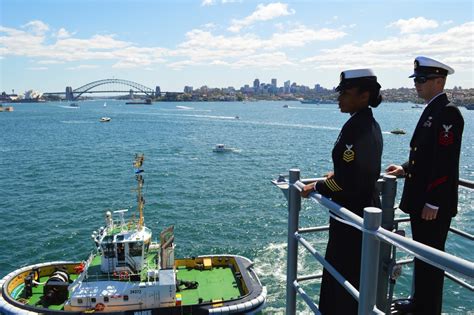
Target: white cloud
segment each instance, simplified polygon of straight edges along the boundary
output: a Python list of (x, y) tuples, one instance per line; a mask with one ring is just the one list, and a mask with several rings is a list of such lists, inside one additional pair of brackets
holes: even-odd
[(92, 65), (82, 64), (84, 65), (80, 65), (73, 67), (69, 67), (65, 69), (68, 70), (80, 70), (87, 69), (85, 70), (90, 69), (95, 69), (99, 67), (98, 65)]
[(30, 67), (26, 69), (28, 70), (37, 71), (41, 71), (48, 70), (48, 68), (46, 67)]
[(334, 49), (325, 49), (319, 54), (302, 60), (302, 64), (307, 64), (319, 69), (330, 68), (343, 69), (359, 67), (384, 68), (397, 68), (404, 67), (411, 68), (413, 59), (417, 56), (422, 55), (431, 56), (443, 61), (452, 66), (467, 71), (474, 71), (474, 61), (472, 57), (472, 43), (474, 40), (474, 22), (469, 22), (464, 24), (454, 27), (444, 32), (429, 34), (409, 34), (377, 41), (370, 41), (360, 44), (353, 43), (344, 45)]
[(72, 36), (74, 34), (69, 33), (65, 28), (61, 28), (57, 31), (56, 36), (58, 38), (67, 38)]
[(227, 29), (232, 32), (239, 32), (242, 28), (253, 24), (258, 21), (267, 21), (278, 17), (290, 15), (294, 14), (295, 12), (293, 9), (289, 10), (288, 8), (288, 4), (278, 3), (271, 3), (267, 5), (259, 4), (254, 12), (250, 15), (241, 20), (233, 20), (231, 26)]
[(208, 6), (213, 5), (215, 4), (215, 0), (203, 0), (201, 4), (201, 6)]
[(64, 64), (64, 61), (54, 60), (41, 60), (36, 63), (40, 64)]
[(423, 31), (427, 29), (433, 29), (438, 27), (438, 22), (434, 20), (429, 20), (423, 17), (417, 17), (415, 18), (411, 18), (407, 20), (400, 19), (397, 21), (391, 23), (386, 27), (393, 28), (398, 28), (401, 34), (416, 33)]
[(34, 20), (27, 23), (21, 27), (27, 29), (36, 34), (42, 34), (48, 31), (49, 30), (49, 26), (43, 22), (38, 20)]

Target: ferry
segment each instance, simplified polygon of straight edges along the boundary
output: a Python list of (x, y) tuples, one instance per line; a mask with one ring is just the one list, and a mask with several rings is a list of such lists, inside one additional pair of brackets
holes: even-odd
[(214, 147), (213, 152), (218, 153), (232, 152), (234, 150), (231, 148), (226, 147), (224, 144), (216, 144), (215, 149)]
[(109, 117), (101, 117), (99, 121), (102, 122), (110, 122), (111, 120), (111, 118)]
[(467, 104), (465, 105), (466, 109), (470, 110), (474, 110), (474, 104)]
[(60, 261), (37, 264), (21, 268), (10, 273), (0, 281), (0, 314), (73, 314), (96, 313), (131, 314), (253, 314), (259, 312), (265, 303), (267, 293), (253, 269), (253, 262), (244, 257), (235, 255), (206, 255), (187, 258), (175, 259), (174, 226), (167, 227), (159, 235), (159, 241), (154, 241), (152, 231), (146, 226), (143, 213), (145, 201), (142, 191), (144, 186), (143, 169), (144, 155), (136, 155), (134, 163), (134, 173), (137, 184), (137, 205), (138, 219), (132, 216), (126, 220), (127, 208), (105, 213), (105, 225), (94, 231), (91, 236), (96, 248), (85, 261)]
[(143, 101), (131, 101), (124, 103), (127, 105), (137, 105), (141, 104), (148, 105), (152, 105), (152, 100), (148, 98), (149, 99), (147, 99)]

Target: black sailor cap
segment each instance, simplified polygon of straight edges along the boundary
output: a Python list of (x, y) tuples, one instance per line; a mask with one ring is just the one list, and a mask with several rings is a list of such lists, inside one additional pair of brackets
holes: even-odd
[(372, 69), (354, 69), (352, 70), (348, 70), (341, 72), (340, 77), (340, 82), (336, 89), (338, 92), (343, 90), (348, 89), (359, 86), (365, 83), (373, 83), (379, 88), (382, 86), (377, 82), (377, 78), (374, 73)]

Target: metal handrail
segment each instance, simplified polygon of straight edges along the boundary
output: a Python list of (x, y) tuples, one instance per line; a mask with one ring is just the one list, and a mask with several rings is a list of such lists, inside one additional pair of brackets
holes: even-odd
[[(287, 314), (296, 314), (296, 294), (297, 292), (314, 312), (319, 313), (318, 305), (313, 302), (299, 285), (299, 281), (319, 278), (321, 274), (297, 277), (297, 247), (298, 243), (302, 244), (351, 295), (359, 301), (359, 314), (379, 313), (384, 314), (376, 306), (375, 299), (377, 294), (378, 252), (383, 244), (380, 241), (396, 248), (400, 248), (414, 255), (415, 257), (446, 271), (450, 271), (474, 279), (474, 263), (469, 261), (430, 247), (399, 235), (381, 227), (382, 210), (375, 208), (364, 208), (364, 219), (316, 192), (312, 192), (309, 196), (312, 200), (321, 204), (342, 219), (337, 219), (363, 231), (362, 254), (361, 275), (360, 293), (331, 266), (300, 234), (304, 233), (326, 231), (328, 226), (305, 228), (298, 228), (299, 214), (301, 207), (301, 199), (300, 192), (305, 184), (321, 179), (299, 179), (299, 169), (290, 169), (289, 183), (280, 176), (279, 181), (272, 181), (275, 185), (288, 190), (287, 194), (289, 214), (288, 235), (287, 293)], [(392, 212), (391, 224), (409, 221), (409, 218), (393, 219), (393, 213), (395, 209), (393, 205), (396, 193), (396, 182), (394, 176), (384, 176), (392, 181), (387, 190), (388, 200), (382, 200), (383, 209), (390, 208)], [(471, 290), (473, 286), (449, 273), (445, 276), (451, 279)], [(460, 178), (459, 185), (470, 189), (474, 187), (474, 183)], [(451, 227), (452, 232), (470, 239), (472, 235)], [(410, 263), (412, 259), (401, 262), (402, 263)]]

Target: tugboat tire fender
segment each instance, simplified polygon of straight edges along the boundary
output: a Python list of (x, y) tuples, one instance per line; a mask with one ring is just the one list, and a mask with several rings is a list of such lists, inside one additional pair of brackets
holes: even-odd
[(99, 312), (104, 310), (105, 309), (105, 305), (103, 303), (99, 303), (95, 305), (95, 311), (98, 311)]

